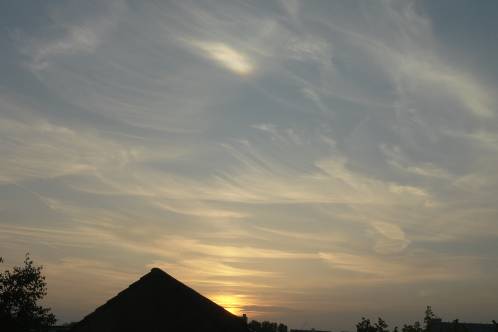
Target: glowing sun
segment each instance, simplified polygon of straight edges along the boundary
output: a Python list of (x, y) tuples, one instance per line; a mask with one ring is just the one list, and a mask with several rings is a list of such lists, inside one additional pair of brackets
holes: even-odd
[(240, 316), (242, 315), (242, 311), (244, 303), (244, 296), (242, 295), (226, 294), (218, 294), (220, 295), (216, 295), (212, 296), (212, 300), (233, 314)]

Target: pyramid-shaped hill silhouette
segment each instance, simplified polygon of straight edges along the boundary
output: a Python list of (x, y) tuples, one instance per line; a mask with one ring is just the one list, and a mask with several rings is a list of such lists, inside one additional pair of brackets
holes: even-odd
[(161, 331), (224, 332), (248, 332), (247, 325), (243, 318), (233, 315), (220, 306), (185, 285), (158, 268), (153, 268), (150, 272), (108, 301), (75, 325), (71, 331), (76, 332), (157, 332)]

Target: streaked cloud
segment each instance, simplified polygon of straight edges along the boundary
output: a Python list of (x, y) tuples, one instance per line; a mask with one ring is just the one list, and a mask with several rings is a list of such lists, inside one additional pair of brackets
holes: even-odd
[(40, 45), (34, 50), (33, 59), (33, 63), (32, 65), (34, 69), (39, 70), (46, 68), (49, 65), (48, 58), (59, 55), (70, 54), (74, 54), (79, 52), (86, 53), (93, 53), (99, 43), (99, 40), (95, 31), (88, 27), (69, 27), (65, 36), (58, 40), (48, 42), (45, 44)]
[[(150, 2), (131, 5), (127, 1), (39, 4), (40, 10), (13, 7), (14, 19), (7, 17), (0, 41), (5, 44), (0, 87), (0, 251), (9, 266), (20, 260), (27, 250), (45, 267), (50, 288), (48, 302), (62, 320), (76, 320), (155, 265), (211, 297), (260, 319), (281, 320), (296, 328), (306, 316), (316, 328), (349, 330), (360, 312), (367, 316), (381, 310), (388, 320), (403, 311), (408, 322), (416, 308), (430, 304), (439, 309), (451, 302), (469, 314), (477, 306), (484, 308), (477, 319), (487, 321), (497, 300), (485, 296), (495, 285), (498, 235), (496, 198), (498, 193), (497, 156), (496, 82), (489, 78), (490, 67), (474, 59), (476, 51), (449, 44), (439, 29), (446, 27), (423, 2), (311, 2), (301, 1), (249, 2)], [(483, 40), (466, 40), (477, 50), (493, 36), (483, 34)]]
[(23, 45), (23, 53), (31, 57), (30, 68), (36, 71), (46, 69), (54, 59), (60, 56), (69, 55), (76, 55), (80, 54), (85, 55), (92, 54), (116, 25), (121, 15), (126, 11), (126, 7), (123, 1), (117, 0), (113, 0), (104, 5), (101, 5), (100, 11), (96, 16), (84, 17), (81, 23), (77, 24), (66, 21), (67, 17), (59, 16), (55, 8), (50, 8), (52, 22), (51, 23), (53, 30), (57, 31), (57, 37), (51, 38), (34, 38), (22, 41)]

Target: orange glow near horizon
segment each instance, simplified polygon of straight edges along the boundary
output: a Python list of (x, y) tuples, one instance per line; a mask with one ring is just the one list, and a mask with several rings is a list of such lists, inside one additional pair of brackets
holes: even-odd
[(245, 303), (243, 295), (229, 294), (219, 294), (211, 297), (213, 301), (231, 313), (238, 316), (242, 316), (243, 313), (242, 310)]

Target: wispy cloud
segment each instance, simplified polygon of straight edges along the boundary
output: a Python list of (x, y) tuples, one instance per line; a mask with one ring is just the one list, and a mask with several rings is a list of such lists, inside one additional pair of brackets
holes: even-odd
[(34, 50), (32, 67), (37, 70), (41, 70), (45, 68), (49, 65), (49, 58), (60, 55), (71, 54), (75, 54), (80, 52), (84, 54), (93, 53), (100, 42), (96, 33), (96, 32), (89, 27), (69, 27), (64, 37), (58, 40), (48, 42), (40, 45)]
[(215, 61), (222, 66), (235, 73), (241, 75), (247, 75), (254, 71), (254, 66), (251, 62), (248, 57), (229, 46), (223, 43), (217, 42), (194, 42), (193, 45), (201, 50), (201, 51), (205, 52), (206, 56), (210, 58)]
[[(475, 294), (493, 285), (496, 261), (498, 175), (496, 99), (494, 81), (483, 77), (484, 64), (461, 61), (437, 30), (438, 23), (419, 2), (321, 2), (289, 1), (248, 3), (234, 2), (153, 2), (134, 4), (119, 1), (107, 3), (44, 5), (37, 20), (23, 21), (8, 31), (17, 31), (0, 85), (0, 250), (9, 261), (29, 249), (46, 265), (52, 304), (67, 320), (79, 317), (152, 266), (158, 265), (201, 291), (264, 318), (276, 313), (293, 325), (301, 324), (294, 313), (310, 316), (313, 310), (330, 317), (341, 308), (349, 312), (385, 306), (388, 313), (400, 298), (365, 303), (364, 295), (395, 288), (403, 295), (423, 286), (425, 297), (413, 297), (413, 306), (469, 297), (438, 293), (442, 281), (450, 288), (457, 284)], [(81, 285), (81, 291), (65, 292), (74, 281)], [(336, 326), (350, 328), (346, 318)]]
[(54, 59), (60, 56), (69, 55), (86, 55), (94, 53), (103, 40), (115, 27), (120, 16), (125, 10), (124, 2), (120, 1), (110, 1), (107, 6), (103, 6), (102, 13), (98, 16), (85, 18), (82, 23), (78, 24), (66, 23), (54, 14), (52, 18), (54, 22), (52, 23), (59, 32), (57, 37), (46, 39), (33, 39), (23, 45), (23, 52), (30, 56), (32, 60), (30, 66), (34, 71), (46, 69)]

